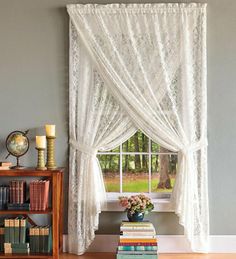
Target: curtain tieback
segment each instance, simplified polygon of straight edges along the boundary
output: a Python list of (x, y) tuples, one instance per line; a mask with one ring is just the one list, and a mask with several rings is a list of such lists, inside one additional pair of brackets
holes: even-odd
[(208, 146), (208, 142), (207, 139), (203, 139), (205, 140), (201, 140), (192, 144), (187, 145), (183, 146), (183, 149), (182, 147), (181, 152), (184, 152), (182, 153), (186, 154), (190, 152), (195, 152), (201, 149), (202, 148), (206, 147)]
[(97, 154), (97, 149), (94, 148), (84, 144), (80, 143), (77, 141), (73, 139), (71, 139), (70, 142), (71, 147), (74, 148), (74, 149), (86, 154), (90, 155), (91, 156), (96, 156)]

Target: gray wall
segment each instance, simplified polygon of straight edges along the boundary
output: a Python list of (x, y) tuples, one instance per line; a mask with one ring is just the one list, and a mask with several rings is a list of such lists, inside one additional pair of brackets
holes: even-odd
[[(57, 127), (57, 152), (56, 156), (58, 165), (67, 167), (68, 159), (68, 29), (68, 17), (65, 6), (70, 3), (87, 3), (73, 0), (0, 0), (0, 160), (3, 160), (6, 153), (4, 142), (9, 132), (18, 129), (30, 129), (30, 137), (32, 144), (29, 152), (22, 160), (22, 164), (33, 167), (36, 163), (36, 153), (34, 147), (34, 135), (44, 133), (42, 126), (46, 123), (55, 123)], [(236, 108), (235, 95), (236, 69), (236, 0), (205, 0), (208, 4), (208, 104), (209, 160), (209, 185), (211, 234), (236, 234), (236, 226), (235, 222), (236, 210), (235, 202), (236, 190), (235, 156), (236, 152), (236, 140), (235, 136), (236, 128), (235, 112)], [(182, 233), (182, 229), (178, 224), (178, 218), (172, 213), (153, 213), (150, 218), (158, 228), (160, 234), (177, 234)], [(104, 212), (100, 217), (100, 225), (98, 233), (117, 233), (120, 220), (125, 217), (124, 213)], [(66, 169), (65, 188), (68, 182), (68, 173)], [(110, 3), (99, 0), (95, 3)], [(65, 220), (67, 214), (65, 210)]]

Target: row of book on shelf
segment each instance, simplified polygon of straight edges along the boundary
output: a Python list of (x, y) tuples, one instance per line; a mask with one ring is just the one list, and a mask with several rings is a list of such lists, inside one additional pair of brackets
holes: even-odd
[(28, 223), (27, 222), (27, 218), (23, 217), (17, 217), (15, 218), (7, 218), (4, 220), (4, 224), (0, 229), (0, 252), (4, 252), (5, 254), (18, 253), (26, 254), (33, 253), (31, 254), (38, 253), (51, 253), (52, 249), (52, 241), (51, 226), (39, 226), (27, 227)]
[(155, 229), (152, 223), (147, 221), (143, 222), (129, 222), (123, 221), (120, 227), (120, 233), (119, 242), (117, 250), (117, 259), (136, 259), (140, 258), (145, 259), (157, 259), (158, 253), (158, 242)]
[(25, 181), (21, 180), (14, 180), (9, 182), (10, 185), (0, 186), (0, 210), (27, 210), (44, 211), (48, 209), (49, 190), (50, 182), (49, 180), (37, 180), (30, 182), (29, 187), (29, 191), (27, 194), (27, 185)]

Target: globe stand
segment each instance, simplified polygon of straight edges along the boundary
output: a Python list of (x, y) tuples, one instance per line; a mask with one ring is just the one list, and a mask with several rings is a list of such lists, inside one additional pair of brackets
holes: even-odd
[(21, 166), (19, 163), (19, 157), (16, 157), (17, 161), (17, 162), (16, 166), (11, 167), (11, 169), (15, 169), (20, 170), (24, 169), (26, 167)]

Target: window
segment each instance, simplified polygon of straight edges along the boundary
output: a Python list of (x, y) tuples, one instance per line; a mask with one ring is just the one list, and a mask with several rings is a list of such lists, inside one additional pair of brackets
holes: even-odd
[(170, 194), (174, 185), (177, 166), (177, 153), (167, 150), (151, 140), (145, 134), (138, 130), (130, 139), (113, 150), (102, 152), (98, 152), (98, 157), (102, 169), (106, 190), (109, 193), (133, 193), (148, 193), (152, 196), (161, 196)]

